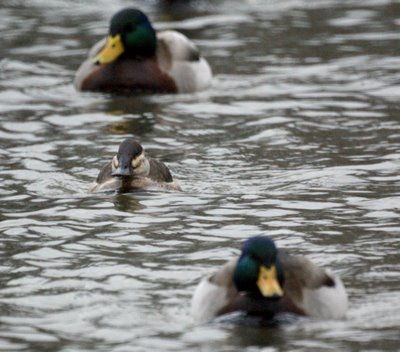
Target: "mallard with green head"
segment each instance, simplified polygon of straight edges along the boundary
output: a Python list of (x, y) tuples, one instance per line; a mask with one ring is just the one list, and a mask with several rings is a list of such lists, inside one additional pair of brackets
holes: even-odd
[(113, 157), (111, 161), (107, 162), (100, 171), (95, 183), (90, 188), (90, 192), (107, 192), (114, 191), (122, 193), (152, 189), (163, 189), (167, 190), (180, 191), (181, 189), (177, 181), (173, 179), (169, 169), (163, 162), (154, 159), (145, 155), (143, 147), (135, 140), (131, 138), (126, 138), (120, 145), (117, 154)]
[(211, 83), (212, 75), (210, 67), (206, 60), (201, 56), (196, 46), (185, 36), (178, 32), (169, 30), (156, 33), (147, 16), (139, 10), (131, 8), (125, 8), (116, 13), (111, 19), (108, 36), (93, 46), (89, 53), (88, 58), (82, 63), (75, 76), (74, 84), (77, 90), (86, 91), (96, 91), (118, 93), (146, 94), (159, 93), (188, 93), (206, 89)]
[(213, 274), (203, 279), (197, 287), (193, 296), (191, 307), (192, 315), (196, 322), (206, 322), (218, 316), (237, 311), (242, 311), (248, 314), (263, 317), (270, 319), (279, 313), (289, 313), (326, 319), (343, 319), (347, 311), (348, 301), (346, 291), (339, 277), (329, 270), (321, 268), (302, 256), (292, 255), (283, 250), (277, 248), (273, 240), (265, 236), (256, 236), (249, 239), (244, 243), (240, 257), (231, 260)]

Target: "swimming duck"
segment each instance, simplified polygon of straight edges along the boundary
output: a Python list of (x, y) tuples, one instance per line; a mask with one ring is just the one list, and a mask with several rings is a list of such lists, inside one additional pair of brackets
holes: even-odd
[(111, 19), (108, 37), (103, 39), (92, 47), (86, 60), (82, 63), (75, 76), (74, 85), (78, 91), (97, 91), (123, 93), (188, 93), (206, 89), (211, 83), (212, 75), (210, 67), (206, 60), (202, 58), (195, 44), (182, 34), (176, 31), (168, 30), (156, 33), (145, 13), (133, 8), (125, 8), (116, 13)]
[(273, 318), (276, 313), (285, 312), (326, 319), (340, 319), (344, 317), (348, 306), (347, 294), (339, 277), (331, 272), (316, 265), (304, 257), (292, 255), (283, 250), (277, 249), (273, 240), (265, 236), (256, 236), (250, 238), (244, 243), (240, 257), (231, 260), (213, 274), (202, 280), (194, 292), (191, 309), (192, 315), (197, 322), (206, 322), (218, 316), (235, 311), (243, 311), (250, 315)]
[(143, 148), (135, 139), (127, 138), (120, 144), (118, 152), (101, 170), (94, 184), (90, 189), (91, 192), (117, 191), (121, 193), (130, 192), (137, 190), (142, 190), (151, 187), (158, 187), (163, 189), (181, 191), (179, 184), (173, 179), (169, 170), (165, 164), (161, 162), (146, 156)]

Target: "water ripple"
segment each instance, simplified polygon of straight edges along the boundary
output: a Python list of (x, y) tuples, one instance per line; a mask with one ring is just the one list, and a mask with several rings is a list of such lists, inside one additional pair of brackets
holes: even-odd
[[(160, 29), (177, 28), (192, 38), (212, 65), (215, 76), (210, 90), (191, 95), (129, 97), (75, 92), (71, 83), (75, 72), (90, 45), (106, 33), (109, 15), (127, 3), (100, 0), (81, 4), (57, 0), (47, 3), (37, 0), (22, 3), (6, 0), (0, 10), (4, 43), (0, 65), (0, 138), (3, 144), (0, 153), (0, 232), (1, 277), (0, 294), (0, 350), (111, 351), (263, 350), (274, 351), (367, 350), (394, 351), (398, 348), (399, 297), (398, 242), (400, 202), (399, 190), (399, 105), (398, 4), (387, 0), (349, 1), (325, 0), (245, 1), (197, 1), (178, 10), (155, 1), (131, 3), (144, 9)], [(279, 328), (237, 325), (228, 320), (200, 326), (193, 325), (189, 313), (190, 297), (198, 280), (238, 253), (244, 238), (261, 232), (270, 235), (280, 246), (337, 270), (348, 289), (351, 305), (346, 321), (333, 322), (298, 319)], [(165, 162), (182, 185), (184, 193), (144, 192), (132, 194), (88, 194), (88, 188), (106, 159), (110, 161), (123, 137), (139, 138), (148, 154)]]

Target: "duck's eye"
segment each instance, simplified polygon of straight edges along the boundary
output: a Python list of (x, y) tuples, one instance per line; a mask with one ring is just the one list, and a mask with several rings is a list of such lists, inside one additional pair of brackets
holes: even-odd
[(135, 30), (136, 29), (135, 26), (130, 23), (128, 24), (126, 24), (124, 28), (124, 31), (127, 32), (131, 32)]
[(115, 155), (112, 160), (112, 164), (113, 168), (116, 168), (114, 169), (118, 168), (118, 164), (119, 164), (117, 156)]

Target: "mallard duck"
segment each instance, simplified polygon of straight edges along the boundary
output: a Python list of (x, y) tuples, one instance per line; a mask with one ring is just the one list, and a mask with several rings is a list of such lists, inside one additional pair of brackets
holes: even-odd
[(277, 249), (273, 240), (265, 236), (256, 236), (249, 239), (244, 243), (240, 257), (230, 260), (221, 268), (213, 274), (201, 281), (194, 293), (191, 307), (192, 315), (197, 322), (206, 322), (218, 316), (235, 311), (243, 311), (250, 315), (272, 318), (278, 313), (284, 312), (326, 319), (339, 319), (344, 317), (348, 306), (347, 294), (339, 277), (331, 272), (316, 265), (304, 257), (292, 255), (283, 250)]
[(169, 30), (156, 33), (146, 15), (139, 10), (131, 8), (125, 8), (116, 13), (111, 19), (108, 37), (95, 44), (89, 53), (88, 57), (81, 65), (76, 74), (74, 84), (77, 90), (86, 91), (97, 91), (123, 93), (188, 93), (206, 89), (211, 83), (212, 75), (210, 67), (205, 59), (201, 57), (197, 47), (186, 36), (173, 30)]
[(91, 192), (96, 192), (117, 191), (121, 193), (147, 189), (153, 187), (179, 191), (181, 190), (180, 185), (173, 179), (169, 170), (165, 164), (161, 162), (146, 156), (143, 148), (135, 139), (127, 138), (120, 145), (117, 153), (110, 162), (103, 166), (94, 184), (90, 189)]

